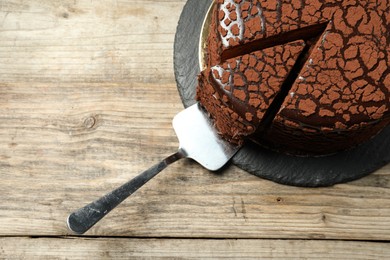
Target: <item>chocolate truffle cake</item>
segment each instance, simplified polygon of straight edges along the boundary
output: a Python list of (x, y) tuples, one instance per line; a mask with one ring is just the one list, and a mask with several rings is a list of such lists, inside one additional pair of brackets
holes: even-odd
[(218, 0), (214, 4), (207, 44), (206, 69), (200, 74), (196, 97), (214, 119), (216, 127), (223, 137), (232, 142), (241, 143), (247, 138), (274, 149), (296, 154), (325, 154), (347, 149), (367, 140), (390, 124), (390, 0), (343, 1), (339, 0), (254, 0), (250, 1), (238, 0)]

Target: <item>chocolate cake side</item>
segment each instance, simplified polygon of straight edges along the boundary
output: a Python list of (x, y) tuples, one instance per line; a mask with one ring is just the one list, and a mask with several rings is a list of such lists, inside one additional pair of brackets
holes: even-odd
[[(208, 66), (214, 66), (234, 57), (246, 55), (254, 51), (277, 46), (284, 46), (288, 43), (300, 39), (313, 47), (307, 49), (299, 61), (301, 66), (294, 66), (295, 79), (290, 77), (283, 87), (285, 97), (276, 99), (272, 105), (274, 111), (266, 114), (269, 125), (265, 127), (260, 124), (264, 118), (258, 118), (250, 124), (250, 131), (225, 134), (236, 143), (249, 136), (255, 141), (273, 148), (299, 154), (327, 154), (352, 147), (370, 138), (390, 123), (390, 17), (389, 0), (378, 1), (313, 1), (303, 4), (301, 0), (281, 1), (268, 1), (218, 0), (213, 12), (211, 31), (208, 40)], [(222, 106), (229, 107), (231, 115), (238, 112), (236, 107), (223, 101), (223, 96), (219, 96)], [(250, 111), (251, 107), (247, 100), (241, 100), (240, 107), (245, 106)], [(210, 69), (202, 74), (199, 90), (204, 84), (205, 74), (210, 74)], [(222, 123), (218, 123), (217, 128), (222, 132), (230, 131), (223, 128)], [(236, 120), (237, 117), (227, 117), (219, 122)], [(207, 96), (200, 100), (204, 105), (209, 101)], [(218, 113), (214, 113), (214, 118), (218, 119)], [(266, 68), (259, 74), (267, 72)]]

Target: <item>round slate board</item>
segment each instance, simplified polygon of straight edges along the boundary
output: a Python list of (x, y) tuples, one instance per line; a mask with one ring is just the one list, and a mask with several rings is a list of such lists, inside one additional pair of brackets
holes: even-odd
[[(282, 154), (260, 147), (253, 143), (249, 142), (233, 157), (232, 163), (254, 175), (282, 184), (305, 187), (314, 187), (329, 186), (358, 179), (371, 173), (390, 162), (390, 125), (372, 140), (351, 150), (324, 157), (298, 157)], [(213, 0), (188, 0), (181, 15), (177, 29), (174, 47), (174, 69), (179, 92), (185, 108), (195, 103), (195, 97), (197, 81), (197, 76), (200, 71), (198, 53), (199, 40), (203, 21)]]

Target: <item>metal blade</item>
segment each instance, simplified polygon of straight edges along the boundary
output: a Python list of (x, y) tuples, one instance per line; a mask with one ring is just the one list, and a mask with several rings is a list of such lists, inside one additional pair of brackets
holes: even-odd
[(186, 157), (190, 158), (196, 161), (208, 170), (214, 171), (219, 169), (227, 163), (240, 148), (240, 146), (234, 145), (222, 139), (216, 130), (211, 119), (201, 107), (199, 103), (196, 103), (176, 115), (173, 120), (173, 126), (180, 143), (180, 149), (186, 153)]

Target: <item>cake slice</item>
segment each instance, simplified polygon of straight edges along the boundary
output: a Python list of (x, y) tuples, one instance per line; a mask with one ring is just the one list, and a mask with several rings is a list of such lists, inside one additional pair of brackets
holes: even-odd
[(306, 45), (302, 40), (261, 50), (230, 59), (221, 64), (210, 67), (201, 73), (199, 77), (199, 84), (197, 90), (197, 98), (206, 109), (214, 120), (216, 128), (223, 137), (227, 140), (234, 143), (242, 143), (245, 137), (249, 136), (257, 130), (265, 119), (270, 107), (277, 97), (282, 91), (282, 86)]

